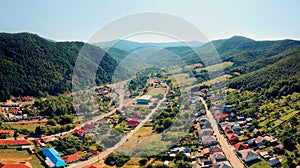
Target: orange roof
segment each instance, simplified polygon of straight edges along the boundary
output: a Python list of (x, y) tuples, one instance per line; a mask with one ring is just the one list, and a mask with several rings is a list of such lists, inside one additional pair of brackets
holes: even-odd
[[(32, 168), (24, 164), (5, 164), (0, 168)], [(1, 163), (0, 165), (1, 167)]]
[(2, 108), (0, 108), (0, 115), (4, 114), (3, 113)]
[(0, 140), (0, 146), (3, 145), (28, 145), (31, 143), (29, 141), (25, 140), (8, 140), (4, 139), (6, 140)]
[(201, 153), (202, 155), (207, 154), (210, 152), (209, 148), (203, 148), (205, 149), (201, 150)]
[(52, 138), (50, 137), (44, 137), (40, 139), (44, 140), (42, 141), (46, 143), (52, 141)]
[(18, 113), (18, 109), (11, 109), (10, 108), (9, 113)]
[(0, 130), (0, 134), (8, 134), (13, 136), (14, 134), (14, 130)]
[(79, 160), (81, 157), (79, 155), (75, 154), (70, 154), (72, 155), (67, 155), (62, 157), (62, 158), (65, 162), (69, 163)]
[(227, 134), (228, 139), (231, 140), (239, 139), (238, 135), (234, 134)]
[(242, 150), (250, 148), (249, 147), (247, 144), (239, 143), (234, 145), (237, 150)]
[(35, 142), (38, 147), (41, 146), (41, 142), (40, 141), (36, 139)]

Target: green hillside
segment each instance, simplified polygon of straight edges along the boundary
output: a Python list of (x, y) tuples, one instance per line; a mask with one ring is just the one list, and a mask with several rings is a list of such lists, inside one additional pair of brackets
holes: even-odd
[[(103, 55), (104, 51), (97, 47), (80, 42), (52, 42), (42, 38), (37, 35), (26, 33), (11, 34), (5, 33), (1, 33), (0, 36), (0, 83), (0, 101), (4, 101), (10, 97), (11, 95), (16, 96), (22, 95), (43, 96), (47, 94), (54, 95), (66, 92), (71, 90), (72, 76), (77, 57), (82, 47), (88, 48), (90, 53), (85, 53), (82, 55), (86, 55), (85, 60), (88, 65), (92, 65), (98, 67), (95, 63), (95, 59), (99, 59), (96, 55)], [(100, 64), (95, 78), (94, 78), (97, 84), (110, 82), (112, 74), (118, 63), (107, 54), (105, 54)], [(93, 54), (93, 56), (88, 56), (89, 54)]]

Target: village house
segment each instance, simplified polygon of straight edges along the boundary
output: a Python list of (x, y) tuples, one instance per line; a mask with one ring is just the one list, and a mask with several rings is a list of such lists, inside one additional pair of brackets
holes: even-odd
[(234, 145), (235, 149), (238, 151), (242, 150), (249, 149), (249, 145), (247, 144), (242, 143), (238, 143)]
[(129, 127), (134, 127), (138, 125), (139, 121), (139, 119), (137, 118), (131, 118), (127, 120), (128, 122)]
[(75, 129), (73, 132), (75, 133), (73, 134), (81, 138), (82, 139), (83, 139), (86, 133), (86, 131), (82, 129)]
[(214, 153), (210, 155), (211, 160), (214, 162), (218, 162), (227, 161), (226, 157), (224, 156), (223, 152), (216, 152), (218, 153)]
[(13, 146), (17, 146), (28, 145), (32, 144), (28, 141), (26, 140), (11, 140), (3, 139), (5, 140), (0, 140), (0, 146), (8, 145)]
[(215, 136), (207, 135), (209, 136), (202, 136), (201, 141), (204, 147), (205, 146), (209, 146), (216, 145), (218, 143)]
[(210, 150), (210, 148), (206, 148), (202, 149), (200, 153), (202, 157), (205, 156), (209, 156)]
[(41, 138), (41, 139), (44, 143), (48, 143), (54, 140), (52, 138), (51, 136), (49, 136), (45, 137)]
[(91, 132), (94, 128), (94, 126), (88, 123), (86, 123), (82, 128), (83, 130), (87, 132)]
[(42, 147), (40, 146), (44, 147), (45, 145), (46, 144), (39, 141), (41, 140), (36, 139), (35, 142), (37, 147)]
[(257, 136), (259, 137), (255, 138), (255, 143), (257, 147), (263, 147), (266, 141), (262, 136)]
[(4, 135), (2, 134), (12, 136), (14, 135), (14, 130), (0, 130), (0, 135)]
[(268, 164), (273, 167), (274, 166), (276, 166), (281, 164), (280, 160), (276, 157), (272, 157), (274, 158), (270, 158), (268, 161)]
[(234, 144), (238, 142), (239, 142), (239, 138), (238, 135), (234, 134), (227, 134), (228, 142), (229, 140), (230, 144)]
[(219, 152), (222, 152), (222, 150), (220, 146), (211, 146), (209, 150), (211, 154)]
[(62, 167), (66, 166), (66, 162), (61, 158), (59, 153), (53, 148), (43, 148), (42, 151), (43, 153), (46, 158), (45, 162), (46, 164), (49, 168), (56, 167)]
[(213, 130), (209, 128), (205, 128), (207, 129), (199, 129), (198, 131), (198, 135), (199, 137), (213, 135)]
[(65, 162), (69, 164), (72, 163), (73, 163), (80, 160), (81, 158), (82, 157), (77, 154), (79, 153), (75, 153), (75, 154), (66, 155), (61, 158), (65, 161)]
[(240, 157), (245, 161), (243, 162), (247, 162), (245, 163), (249, 162), (260, 159), (258, 158), (258, 154), (254, 151), (251, 149), (246, 149), (248, 150), (243, 150), (239, 151), (239, 153)]
[(224, 108), (223, 113), (225, 113), (229, 114), (231, 111), (231, 109), (235, 106), (229, 105), (225, 105)]

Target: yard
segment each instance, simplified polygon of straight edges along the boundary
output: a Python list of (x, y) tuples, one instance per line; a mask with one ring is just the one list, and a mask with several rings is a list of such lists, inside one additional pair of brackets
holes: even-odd
[(8, 149), (1, 149), (0, 152), (0, 162), (3, 163), (14, 163), (25, 162), (29, 161), (33, 168), (44, 168), (44, 167), (41, 161), (34, 155), (30, 155), (26, 150)]

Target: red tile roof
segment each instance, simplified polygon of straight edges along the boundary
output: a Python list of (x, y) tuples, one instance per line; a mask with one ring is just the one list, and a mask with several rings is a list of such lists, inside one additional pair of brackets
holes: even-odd
[(9, 113), (18, 113), (18, 109), (11, 109), (10, 108)]
[(44, 137), (42, 138), (43, 142), (47, 143), (53, 140), (52, 139), (51, 137)]
[(75, 129), (74, 132), (75, 133), (80, 136), (85, 135), (86, 134), (85, 130), (79, 129)]
[(239, 143), (234, 145), (237, 150), (240, 150), (249, 149), (249, 146), (247, 144)]
[(8, 134), (12, 136), (14, 135), (14, 130), (0, 130), (0, 134)]
[(36, 145), (39, 147), (41, 146), (41, 142), (39, 140), (35, 140)]
[(0, 140), (0, 146), (5, 145), (28, 145), (31, 143), (29, 141), (25, 140)]
[(85, 130), (89, 130), (94, 128), (94, 126), (90, 124), (88, 124), (88, 123), (84, 125), (83, 129)]
[(67, 155), (62, 157), (63, 160), (67, 163), (75, 162), (76, 161), (80, 159), (81, 157), (79, 155), (75, 154), (70, 154), (72, 155)]
[(0, 164), (0, 168), (32, 168), (24, 164), (7, 164), (1, 165), (1, 162)]
[(238, 135), (234, 134), (227, 134), (228, 140), (230, 141), (239, 139)]

